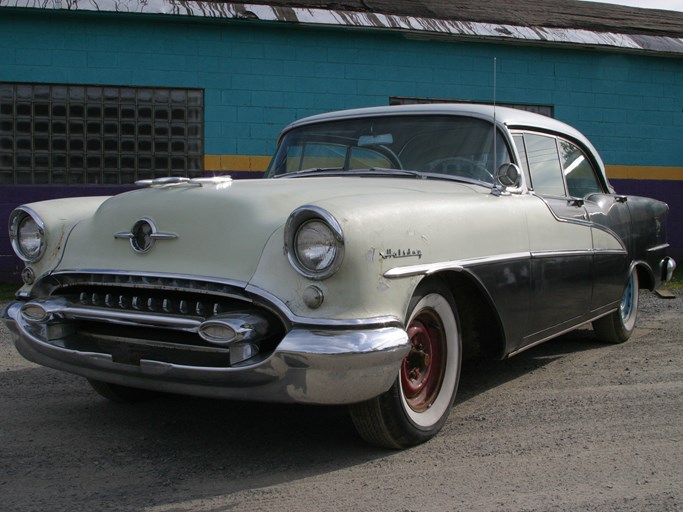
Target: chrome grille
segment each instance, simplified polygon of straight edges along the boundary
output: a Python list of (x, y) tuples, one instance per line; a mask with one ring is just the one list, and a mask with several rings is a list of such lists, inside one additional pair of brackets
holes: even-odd
[(212, 300), (211, 296), (200, 299), (194, 298), (171, 298), (143, 291), (129, 292), (95, 291), (81, 291), (78, 296), (78, 304), (132, 311), (196, 316), (206, 318), (230, 311), (231, 307), (227, 300)]
[[(33, 290), (49, 291), (49, 298), (56, 304), (66, 304), (64, 318), (57, 323), (71, 326), (69, 336), (50, 339), (50, 343), (79, 351), (109, 354), (115, 361), (130, 364), (139, 364), (141, 358), (180, 364), (222, 367), (237, 363), (232, 350), (246, 352), (239, 342), (232, 348), (213, 345), (199, 335), (197, 328), (189, 328), (178, 319), (192, 319), (196, 326), (214, 317), (234, 313), (254, 314), (263, 319), (266, 327), (257, 338), (249, 341), (252, 363), (267, 357), (284, 336), (286, 325), (269, 309), (256, 305), (242, 289), (228, 284), (199, 281), (173, 277), (114, 275), (90, 273), (71, 273), (49, 276)], [(238, 364), (251, 364), (245, 360), (240, 360)]]

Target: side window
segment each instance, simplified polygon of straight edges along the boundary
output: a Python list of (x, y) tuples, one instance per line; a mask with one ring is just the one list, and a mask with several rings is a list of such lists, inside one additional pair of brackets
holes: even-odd
[(585, 155), (577, 146), (567, 140), (558, 139), (561, 159), (567, 184), (568, 191), (570, 196), (581, 198), (585, 197), (593, 193), (601, 193), (602, 189), (593, 167), (588, 160)]
[(565, 192), (564, 183), (556, 141), (555, 137), (535, 134), (524, 134), (532, 186), (535, 192), (541, 195), (565, 196)]
[(512, 136), (520, 158), (520, 164), (522, 168), (527, 176), (529, 175), (529, 167), (526, 149), (524, 142), (524, 136), (521, 134), (517, 134)]

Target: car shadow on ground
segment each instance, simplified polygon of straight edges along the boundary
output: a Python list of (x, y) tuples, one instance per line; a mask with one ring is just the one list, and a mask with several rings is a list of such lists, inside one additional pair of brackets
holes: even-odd
[(475, 358), (464, 361), (455, 406), (473, 398), (486, 391), (542, 368), (566, 355), (586, 351), (603, 349), (609, 345), (599, 341), (591, 328), (582, 328), (568, 333), (531, 348), (509, 359), (499, 360)]
[[(117, 487), (126, 485), (129, 490), (120, 506), (151, 506), (180, 500), (197, 499), (279, 484), (335, 471), (401, 454), (368, 446), (357, 435), (345, 407), (311, 406), (230, 401), (163, 395), (153, 400), (131, 404), (112, 403), (96, 395), (82, 378), (34, 366), (0, 376), (4, 386), (13, 385), (12, 394), (22, 393), (25, 406), (16, 413), (20, 417), (9, 424), (22, 426), (14, 435), (16, 446), (9, 450), (8, 457), (21, 457), (22, 446), (42, 445), (40, 452), (7, 473), (7, 485), (20, 484), (20, 473), (42, 471), (47, 468), (61, 472), (65, 482), (78, 482), (85, 492), (78, 499), (87, 501), (89, 496), (116, 498)], [(504, 361), (465, 361), (457, 402), (470, 400), (489, 389), (509, 382), (568, 354), (588, 350), (599, 350), (603, 345), (596, 341), (591, 331), (577, 331)], [(87, 482), (83, 483), (83, 467), (92, 468)], [(68, 495), (63, 493), (54, 500), (68, 500)]]

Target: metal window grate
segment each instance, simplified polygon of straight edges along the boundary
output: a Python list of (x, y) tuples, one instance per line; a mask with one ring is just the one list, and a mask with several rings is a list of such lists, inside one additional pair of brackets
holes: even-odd
[(54, 84), (22, 84), (0, 83), (0, 184), (129, 184), (136, 180), (168, 176), (182, 176), (197, 177), (203, 175), (203, 131), (204, 97), (203, 90)]

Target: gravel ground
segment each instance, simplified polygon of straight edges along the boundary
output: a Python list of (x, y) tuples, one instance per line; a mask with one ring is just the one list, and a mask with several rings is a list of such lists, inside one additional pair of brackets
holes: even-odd
[(665, 300), (644, 292), (637, 331), (629, 342), (615, 346), (598, 343), (589, 329), (577, 331), (502, 362), (466, 361), (457, 403), (442, 433), (429, 443), (401, 452), (378, 450), (359, 441), (344, 408), (270, 405), (167, 396), (155, 401), (132, 405), (112, 404), (96, 395), (82, 378), (40, 367), (23, 360), (14, 350), (3, 325), (0, 330), (0, 511), (87, 511), (210, 512), (234, 510), (353, 511), (683, 511), (683, 298)]

